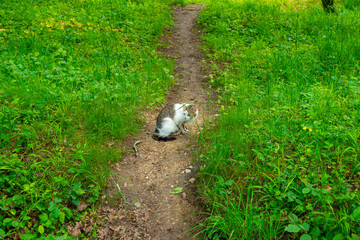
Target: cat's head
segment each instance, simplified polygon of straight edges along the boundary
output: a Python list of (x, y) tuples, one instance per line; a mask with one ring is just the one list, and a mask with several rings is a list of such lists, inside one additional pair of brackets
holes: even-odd
[(187, 110), (184, 110), (183, 113), (182, 112), (185, 121), (189, 121), (191, 118), (191, 116)]

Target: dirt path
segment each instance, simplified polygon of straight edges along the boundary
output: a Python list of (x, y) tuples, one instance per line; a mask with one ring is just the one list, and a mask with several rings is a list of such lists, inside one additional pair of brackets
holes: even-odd
[[(131, 144), (138, 140), (142, 141), (138, 146), (139, 156), (137, 157), (131, 152), (124, 158), (123, 162), (116, 164), (112, 170), (114, 179), (128, 203), (128, 209), (123, 208), (122, 199), (115, 184), (109, 189), (109, 194), (113, 195), (112, 199), (104, 200), (108, 203), (97, 214), (92, 216), (92, 222), (100, 221), (104, 224), (98, 230), (98, 239), (159, 239), (163, 240), (180, 239), (190, 239), (189, 234), (185, 233), (199, 218), (197, 205), (194, 190), (192, 186), (196, 168), (192, 162), (192, 150), (196, 143), (197, 137), (205, 115), (205, 104), (207, 100), (203, 90), (201, 56), (199, 48), (198, 32), (195, 28), (195, 23), (202, 6), (198, 5), (174, 8), (174, 19), (175, 25), (172, 36), (168, 39), (171, 47), (164, 52), (171, 57), (176, 57), (175, 71), (179, 84), (169, 94), (167, 103), (179, 103), (183, 102), (199, 104), (199, 116), (194, 123), (186, 125), (190, 128), (190, 134), (177, 136), (177, 140), (169, 142), (157, 142), (151, 138), (154, 128), (156, 118), (161, 108), (155, 109), (151, 112), (146, 114), (147, 126), (143, 131)], [(178, 187), (184, 188), (181, 194), (172, 194), (173, 190)], [(84, 230), (90, 226), (83, 226)]]

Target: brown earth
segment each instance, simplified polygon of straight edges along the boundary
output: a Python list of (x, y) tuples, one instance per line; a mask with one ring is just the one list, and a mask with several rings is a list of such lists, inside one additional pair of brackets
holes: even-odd
[[(195, 122), (187, 125), (190, 130), (189, 134), (177, 136), (175, 141), (167, 142), (159, 142), (151, 139), (157, 116), (163, 106), (159, 107), (148, 113), (144, 113), (147, 125), (139, 136), (130, 139), (131, 145), (140, 139), (141, 143), (137, 145), (139, 155), (135, 157), (134, 150), (129, 151), (121, 163), (115, 164), (111, 170), (113, 174), (108, 191), (108, 196), (103, 200), (106, 204), (102, 206), (100, 210), (88, 216), (86, 223), (76, 223), (74, 228), (69, 227), (70, 233), (81, 232), (88, 233), (92, 231), (94, 223), (103, 224), (98, 228), (96, 239), (157, 239), (161, 240), (184, 239), (196, 239), (189, 230), (201, 219), (201, 209), (196, 199), (196, 195), (193, 185), (195, 179), (196, 164), (192, 161), (197, 138), (206, 117), (208, 97), (204, 90), (201, 52), (199, 48), (199, 30), (195, 28), (195, 23), (202, 6), (193, 4), (183, 7), (177, 7), (173, 9), (173, 17), (175, 25), (171, 37), (167, 39), (169, 47), (163, 50), (165, 54), (176, 59), (174, 71), (178, 80), (177, 84), (168, 96), (167, 103), (181, 103), (185, 102), (199, 105), (199, 115)], [(172, 194), (173, 190), (180, 187), (183, 191), (178, 194)], [(128, 202), (124, 205), (123, 198)], [(123, 196), (119, 194), (119, 188)]]

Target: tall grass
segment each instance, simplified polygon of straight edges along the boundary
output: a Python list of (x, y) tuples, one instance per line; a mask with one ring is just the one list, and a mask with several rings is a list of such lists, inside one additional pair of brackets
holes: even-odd
[(359, 77), (360, 55), (359, 10), (347, 10), (340, 4), (336, 5), (338, 14), (325, 14), (319, 3), (304, 1), (301, 5), (295, 2), (213, 1), (200, 15), (199, 24), (203, 29), (204, 51), (213, 73), (208, 79), (218, 90), (222, 104), (221, 119), (214, 128), (205, 130), (200, 141), (203, 147), (201, 158), (201, 194), (210, 216), (200, 225), (204, 228), (203, 238), (220, 239), (357, 239), (360, 235), (360, 199), (359, 186), (360, 163), (359, 159), (360, 89)]
[(91, 0), (79, 1), (27, 1), (21, 0), (9, 1), (5, 0), (0, 2), (0, 197), (0, 237), (15, 238), (19, 232), (24, 235), (22, 239), (41, 238), (51, 238), (55, 235), (66, 234), (65, 222), (79, 218), (75, 207), (82, 202), (94, 203), (99, 197), (101, 189), (107, 185), (109, 172), (108, 166), (113, 162), (120, 160), (123, 153), (122, 141), (129, 134), (137, 134), (142, 123), (140, 111), (164, 100), (164, 95), (172, 82), (172, 62), (156, 54), (157, 41), (164, 28), (170, 26), (171, 22), (169, 7), (170, 2), (160, 1), (129, 1), (123, 0), (95, 1)]

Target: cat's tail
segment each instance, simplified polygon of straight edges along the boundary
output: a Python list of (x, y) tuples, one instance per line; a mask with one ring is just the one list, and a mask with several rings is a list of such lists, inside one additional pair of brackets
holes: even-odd
[(176, 137), (161, 137), (155, 134), (153, 134), (152, 137), (154, 140), (161, 142), (166, 142), (176, 140)]
[(161, 141), (166, 142), (176, 140), (176, 138), (175, 137), (171, 137), (167, 136), (168, 137), (163, 137), (159, 135), (159, 130), (158, 132), (157, 128), (152, 136), (153, 139), (157, 141)]

